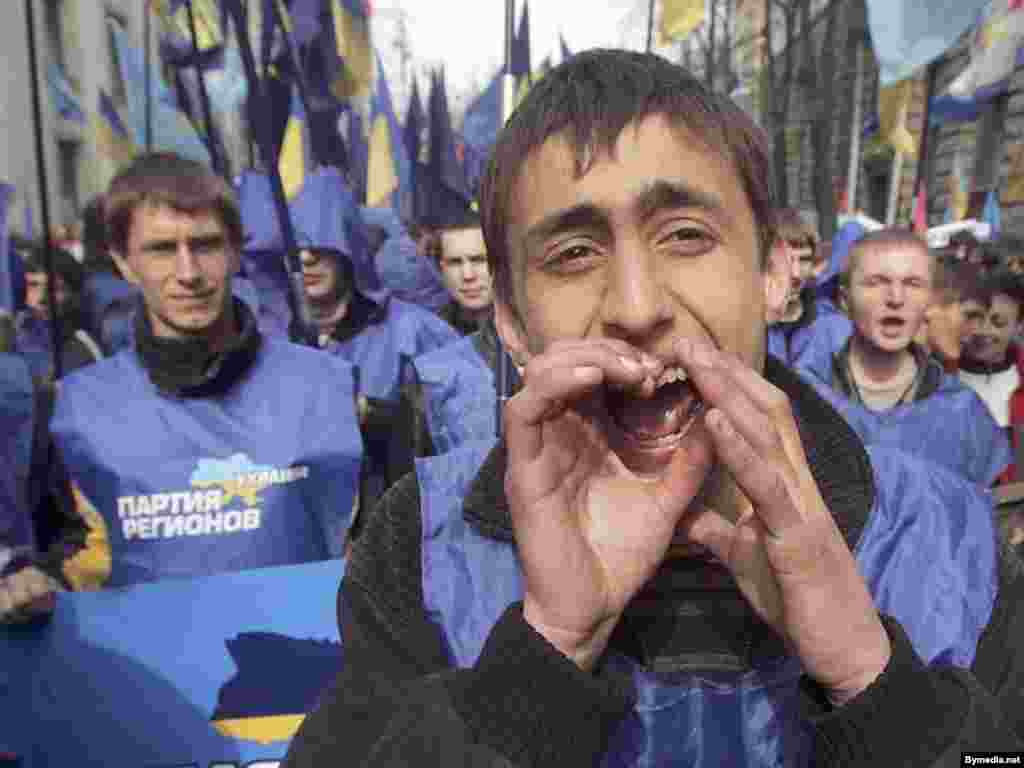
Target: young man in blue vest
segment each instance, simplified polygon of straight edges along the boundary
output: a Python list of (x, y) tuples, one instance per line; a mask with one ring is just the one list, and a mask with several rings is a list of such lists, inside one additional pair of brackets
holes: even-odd
[(109, 246), (122, 274), (139, 288), (143, 299), (135, 317), (134, 346), (66, 378), (59, 393), (52, 428), (74, 484), (79, 505), (91, 528), (86, 547), (63, 568), (76, 588), (125, 585), (171, 577), (193, 577), (226, 571), (305, 562), (339, 556), (344, 548), (360, 471), (362, 445), (355, 413), (352, 369), (344, 362), (260, 333), (251, 309), (232, 295), (232, 276), (238, 270), (242, 236), (241, 220), (232, 189), (207, 168), (169, 153), (142, 156), (112, 180), (105, 207)]
[(990, 487), (1011, 462), (1010, 443), (975, 392), (944, 371), (942, 359), (914, 341), (942, 300), (934, 290), (936, 259), (921, 239), (909, 231), (885, 229), (867, 234), (853, 246), (841, 280), (840, 296), (853, 324), (853, 335), (832, 357), (827, 371), (798, 366), (798, 370), (822, 387), (822, 394), (838, 409), (867, 445), (887, 444), (940, 464), (982, 486)]
[(379, 766), (960, 765), (960, 749), (1019, 749), (1022, 655), (1012, 636), (1021, 626), (1019, 565), (999, 558), (989, 503), (977, 487), (895, 452), (867, 451), (843, 421), (807, 384), (765, 355), (764, 270), (775, 270), (768, 156), (764, 137), (743, 111), (664, 59), (631, 52), (594, 50), (576, 55), (533, 86), (498, 138), (482, 191), (485, 234), (496, 283), (496, 316), (503, 343), (526, 363), (523, 386), (505, 407), (503, 440), (476, 442), (424, 462), (385, 497), (355, 545), (338, 601), (347, 664), (335, 687), (305, 721), (285, 764)]

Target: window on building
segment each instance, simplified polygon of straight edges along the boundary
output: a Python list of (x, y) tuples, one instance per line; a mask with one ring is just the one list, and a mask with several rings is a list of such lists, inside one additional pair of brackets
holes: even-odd
[(977, 196), (983, 201), (986, 193), (998, 184), (1001, 158), (1003, 154), (1003, 145), (1005, 137), (1006, 120), (1009, 96), (1004, 94), (988, 104), (978, 120), (977, 137), (975, 148), (973, 193), (969, 209), (969, 214), (979, 213), (980, 207), (975, 206)]
[(78, 181), (79, 161), (81, 155), (79, 142), (74, 140), (59, 140), (58, 145), (59, 167), (59, 178), (63, 220), (67, 222), (77, 221), (81, 212)]

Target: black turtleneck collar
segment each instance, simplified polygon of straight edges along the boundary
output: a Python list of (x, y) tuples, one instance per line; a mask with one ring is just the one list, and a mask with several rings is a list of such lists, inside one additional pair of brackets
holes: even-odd
[(1003, 361), (999, 363), (990, 363), (973, 359), (967, 355), (963, 355), (958, 363), (961, 370), (970, 373), (984, 375), (988, 375), (1002, 373), (1008, 370), (1016, 364), (1017, 356), (1017, 349), (1012, 344), (1008, 347), (1006, 355)]
[(471, 335), (479, 330), (483, 325), (466, 313), (456, 301), (451, 301), (438, 311), (438, 316), (449, 324), (462, 336)]
[(136, 312), (135, 327), (135, 344), (137, 353), (150, 379), (161, 393), (172, 397), (197, 398), (220, 395), (229, 390), (251, 366), (257, 357), (262, 341), (255, 318), (244, 302), (234, 297), (234, 311), (239, 332), (230, 339), (226, 348), (220, 353), (212, 353), (205, 337), (170, 339), (154, 337), (144, 305)]

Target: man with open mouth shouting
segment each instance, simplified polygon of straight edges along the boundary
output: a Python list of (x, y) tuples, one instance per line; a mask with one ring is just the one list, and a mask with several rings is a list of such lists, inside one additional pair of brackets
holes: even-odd
[(483, 228), (495, 282), (496, 320), (502, 341), (523, 369), (523, 386), (505, 407), (503, 439), (475, 442), (418, 464), (379, 504), (353, 549), (338, 602), (347, 663), (334, 688), (306, 720), (291, 749), (287, 765), (642, 766), (959, 764), (961, 747), (1016, 743), (1022, 667), (1009, 633), (1020, 624), (1017, 574), (997, 550), (989, 500), (972, 484), (902, 454), (865, 448), (842, 419), (813, 390), (765, 354), (765, 270), (777, 270), (765, 137), (737, 106), (707, 91), (685, 71), (655, 56), (597, 49), (574, 56), (533, 87), (498, 139), (482, 189)]

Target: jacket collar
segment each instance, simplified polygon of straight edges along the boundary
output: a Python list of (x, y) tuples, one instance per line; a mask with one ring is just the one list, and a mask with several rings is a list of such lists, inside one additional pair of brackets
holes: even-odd
[(988, 375), (1002, 373), (1016, 365), (1019, 371), (1023, 369), (1022, 360), (1015, 345), (1012, 344), (1008, 347), (1006, 357), (1002, 363), (993, 364), (975, 360), (966, 355), (962, 356), (960, 362), (960, 369), (969, 373)]
[[(941, 362), (915, 343), (910, 348), (917, 364), (917, 386), (913, 402), (919, 402), (934, 394), (941, 386), (945, 371)], [(849, 375), (849, 360), (852, 338), (833, 356), (831, 386), (848, 399), (860, 401)]]
[[(729, 576), (692, 561), (679, 560), (667, 562), (631, 604), (612, 641), (616, 648), (640, 660), (652, 670), (670, 672), (685, 671), (746, 670), (762, 659), (785, 654), (784, 642), (754, 615)], [(777, 360), (769, 356), (765, 370), (767, 380), (784, 391), (790, 399), (811, 472), (851, 551), (855, 548), (875, 501), (876, 491), (867, 452), (852, 429), (815, 390)], [(514, 544), (513, 528), (503, 482), (507, 460), (504, 442), (499, 440), (482, 466), (463, 504), (464, 518), (484, 536)]]

